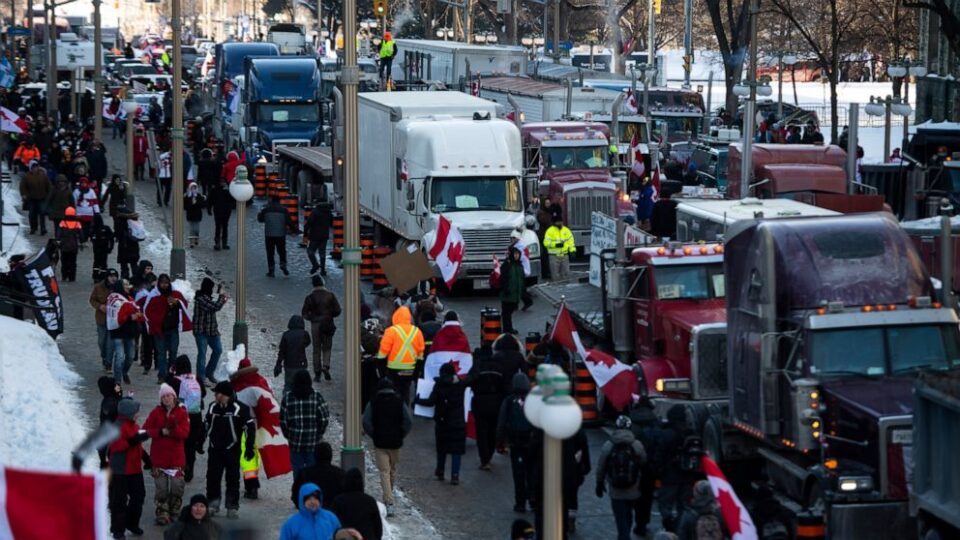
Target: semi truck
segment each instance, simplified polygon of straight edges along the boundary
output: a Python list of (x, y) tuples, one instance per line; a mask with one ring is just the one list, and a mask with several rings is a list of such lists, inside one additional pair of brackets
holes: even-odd
[(422, 71), (406, 64), (413, 61), (425, 61), (429, 63), (429, 72), (432, 80), (442, 83), (448, 87), (458, 87), (471, 76), (511, 75), (516, 76), (526, 74), (528, 57), (526, 48), (519, 46), (489, 45), (479, 45), (452, 41), (405, 39), (396, 39), (398, 55), (393, 62), (391, 75), (394, 81), (404, 81), (406, 73)]
[(458, 92), (410, 92), (362, 92), (359, 101), (360, 147), (375, 149), (359, 163), (361, 209), (373, 222), (375, 236), (380, 243), (403, 249), (415, 244), (428, 252), (433, 247), (440, 216), (447, 217), (463, 235), (465, 252), (459, 279), (477, 288), (487, 288), (494, 256), (503, 257), (511, 243), (511, 233), (518, 232), (527, 247), (532, 265), (532, 279), (539, 275), (540, 247), (536, 234), (525, 226), (520, 133), (514, 124), (498, 118), (497, 104)]
[(913, 529), (908, 508), (912, 455), (913, 402), (911, 391), (917, 372), (923, 370), (951, 370), (960, 367), (960, 340), (957, 314), (932, 299), (932, 284), (915, 248), (891, 215), (879, 213), (847, 216), (744, 221), (733, 225), (725, 245), (724, 274), (728, 294), (726, 308), (729, 417), (725, 420), (753, 447), (752, 453), (776, 495), (796, 512), (821, 521), (828, 539), (909, 538)]
[(609, 113), (619, 94), (610, 90), (575, 87), (566, 87), (559, 84), (539, 81), (523, 77), (491, 77), (481, 79), (479, 83), (479, 96), (498, 103), (507, 110), (513, 109), (507, 97), (512, 96), (518, 106), (522, 122), (535, 122), (580, 119), (593, 113)]
[(236, 119), (237, 108), (233, 104), (239, 104), (243, 89), (243, 76), (246, 57), (257, 56), (279, 56), (279, 50), (274, 43), (240, 42), (218, 43), (215, 47), (215, 74), (213, 83), (209, 87), (209, 97), (213, 105), (213, 126), (215, 134), (224, 139), (232, 132), (238, 132), (241, 126), (229, 121)]
[(272, 25), (268, 30), (267, 37), (267, 41), (276, 45), (282, 55), (302, 55), (306, 53), (306, 33), (304, 25), (299, 24), (281, 23)]
[(701, 241), (714, 242), (723, 240), (729, 227), (740, 221), (754, 219), (770, 219), (809, 216), (837, 216), (838, 212), (787, 199), (759, 199), (751, 197), (739, 200), (694, 200), (680, 199), (676, 209), (677, 225), (677, 240), (684, 242), (696, 242)]
[(536, 190), (562, 208), (564, 221), (573, 234), (578, 251), (588, 255), (592, 212), (600, 212), (613, 217), (636, 215), (625, 189), (625, 178), (611, 177), (609, 157), (609, 128), (602, 123), (588, 122), (543, 122), (522, 124), (523, 165), (526, 171), (525, 183), (530, 191)]
[(248, 57), (245, 62), (243, 95), (239, 113), (242, 121), (236, 123), (241, 144), (251, 157), (262, 156), (273, 162), (278, 146), (315, 146), (320, 144), (322, 137), (320, 109), (320, 73), (315, 59), (298, 56), (269, 56), (265, 57)]
[(922, 373), (914, 385), (913, 400), (914, 413), (912, 452), (914, 466), (910, 499), (911, 514), (916, 518), (918, 538), (922, 540), (936, 540), (960, 537), (960, 464), (956, 458), (956, 451), (960, 438), (960, 372), (934, 372)]

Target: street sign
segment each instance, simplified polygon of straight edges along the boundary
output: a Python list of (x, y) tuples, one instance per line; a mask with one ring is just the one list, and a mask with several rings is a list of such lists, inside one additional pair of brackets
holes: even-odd
[(7, 34), (11, 36), (29, 36), (31, 33), (30, 29), (20, 26), (16, 26), (12, 27), (7, 27)]
[(615, 219), (600, 212), (592, 212), (591, 219), (590, 257), (589, 280), (590, 285), (601, 287), (601, 272), (603, 267), (602, 263), (601, 254), (602, 250), (617, 247), (617, 223)]

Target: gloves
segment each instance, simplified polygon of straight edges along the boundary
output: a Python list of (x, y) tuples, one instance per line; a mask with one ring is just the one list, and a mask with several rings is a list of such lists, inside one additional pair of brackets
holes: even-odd
[(148, 439), (149, 435), (145, 432), (142, 432), (127, 439), (128, 444), (131, 446), (135, 446)]
[(254, 449), (252, 448), (247, 448), (244, 453), (244, 459), (248, 461), (252, 460), (254, 458), (255, 454)]
[(597, 497), (599, 498), (603, 498), (605, 492), (605, 488), (603, 484), (597, 484), (595, 492)]
[(282, 371), (282, 370), (281, 366), (277, 365), (274, 369), (274, 377), (279, 377)]

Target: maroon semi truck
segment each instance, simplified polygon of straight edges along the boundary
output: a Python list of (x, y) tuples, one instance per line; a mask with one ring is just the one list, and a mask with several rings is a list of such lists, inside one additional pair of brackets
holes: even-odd
[(615, 217), (633, 215), (635, 211), (624, 189), (624, 179), (612, 176), (610, 170), (609, 145), (609, 128), (602, 123), (588, 122), (540, 122), (523, 124), (521, 131), (527, 193), (539, 193), (561, 207), (565, 224), (572, 230), (578, 251), (588, 253), (592, 213), (596, 211)]

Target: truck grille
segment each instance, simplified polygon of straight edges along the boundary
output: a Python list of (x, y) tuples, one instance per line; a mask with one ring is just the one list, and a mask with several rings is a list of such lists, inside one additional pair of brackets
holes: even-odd
[(464, 240), (465, 254), (465, 258), (478, 258), (482, 257), (489, 260), (491, 254), (501, 257), (506, 253), (511, 241), (510, 235), (513, 229), (506, 228), (504, 229), (460, 229)]
[(616, 217), (614, 210), (615, 204), (615, 193), (607, 190), (593, 189), (588, 189), (567, 195), (565, 199), (566, 209), (567, 226), (572, 229), (591, 229), (591, 215), (593, 211), (601, 212), (612, 217)]
[(696, 386), (696, 398), (703, 399), (708, 399), (726, 397), (728, 392), (726, 334), (704, 332), (697, 335), (697, 357), (693, 367), (695, 371), (693, 379)]

